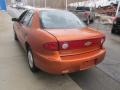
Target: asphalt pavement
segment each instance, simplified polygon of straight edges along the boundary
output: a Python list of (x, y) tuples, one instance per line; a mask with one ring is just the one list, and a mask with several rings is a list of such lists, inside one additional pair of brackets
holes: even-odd
[(111, 31), (112, 25), (104, 25), (100, 24), (97, 26), (96, 27), (97, 23), (93, 24), (92, 26), (94, 25), (95, 28), (99, 28), (99, 31), (103, 32), (103, 34), (104, 32), (106, 36), (106, 40), (105, 45), (104, 45), (107, 50), (106, 58), (105, 59), (102, 63), (97, 66), (99, 68), (103, 71), (105, 72), (115, 80), (120, 83), (120, 35), (117, 35), (111, 34)]
[[(1, 23), (0, 26), (0, 72), (0, 90), (47, 90), (80, 90), (81, 88), (84, 90), (120, 90), (120, 36), (114, 35), (113, 36), (110, 32), (112, 26), (110, 25), (103, 25), (97, 21), (89, 26), (92, 27), (99, 29), (99, 31), (100, 31), (106, 34), (106, 39), (105, 46), (107, 50), (107, 54), (105, 60), (100, 64), (96, 67), (90, 70), (89, 70), (78, 72), (63, 76), (57, 76), (46, 74), (48, 73), (41, 72), (38, 74), (32, 74), (29, 70), (26, 60), (26, 55), (23, 50), (19, 45), (18, 43), (13, 40), (12, 22), (10, 20), (10, 16), (9, 17), (6, 13), (2, 19), (0, 16), (0, 21), (4, 23)], [(19, 11), (14, 10), (16, 9), (9, 8), (8, 11), (9, 15), (10, 15), (15, 18)]]
[(103, 62), (96, 66), (97, 67), (90, 70), (71, 74), (70, 73), (71, 78), (79, 85), (81, 86), (83, 90), (120, 90), (120, 37), (119, 35), (115, 35), (111, 34), (111, 31), (112, 25), (106, 25), (102, 24), (97, 21), (94, 21), (96, 22), (88, 26), (95, 28), (101, 32), (103, 32), (106, 36), (106, 41), (104, 45), (105, 49), (106, 47), (107, 52), (106, 56)]

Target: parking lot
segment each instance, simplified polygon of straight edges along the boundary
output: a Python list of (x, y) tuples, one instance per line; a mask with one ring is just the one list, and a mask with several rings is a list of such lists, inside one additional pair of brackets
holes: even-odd
[(45, 73), (41, 71), (37, 74), (35, 74), (31, 73), (27, 64), (27, 60), (26, 55), (24, 51), (19, 44), (15, 41), (14, 42), (12, 24), (11, 20), (11, 16), (17, 15), (18, 13), (17, 11), (11, 8), (10, 7), (8, 11), (9, 13), (10, 14), (4, 13), (0, 13), (0, 60), (0, 90), (81, 90), (81, 88), (84, 90), (120, 90), (120, 36), (116, 35), (112, 35), (110, 29), (111, 31), (111, 25), (103, 25), (97, 21), (89, 26), (91, 27), (98, 28), (101, 32), (105, 33), (106, 37), (106, 41), (105, 46), (107, 49), (107, 54), (105, 60), (100, 64), (96, 67), (90, 70), (78, 72), (66, 75), (52, 75)]

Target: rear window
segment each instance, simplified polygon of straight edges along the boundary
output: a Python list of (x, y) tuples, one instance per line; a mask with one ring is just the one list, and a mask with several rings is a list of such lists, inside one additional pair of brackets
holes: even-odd
[(50, 29), (68, 29), (77, 28), (81, 28), (85, 27), (85, 24), (76, 16), (72, 13), (67, 11), (57, 10), (43, 10), (40, 12), (40, 16), (41, 20), (40, 18), (41, 21), (40, 21), (42, 24), (43, 28)]
[(86, 11), (90, 11), (90, 8), (88, 7), (77, 7), (76, 10)]

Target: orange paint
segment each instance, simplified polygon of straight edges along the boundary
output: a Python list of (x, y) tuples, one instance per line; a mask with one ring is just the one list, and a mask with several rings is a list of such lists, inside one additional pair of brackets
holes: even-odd
[[(32, 50), (33, 55), (35, 64), (39, 69), (41, 69), (46, 72), (54, 74), (61, 74), (74, 72), (91, 68), (103, 61), (106, 51), (103, 45), (105, 38), (104, 34), (93, 29), (87, 27), (80, 29), (68, 29), (70, 30), (62, 29), (43, 29), (41, 26), (43, 25), (38, 21), (40, 21), (39, 12), (41, 10), (36, 9), (34, 14), (32, 23), (31, 27), (29, 27), (22, 25), (19, 23), (18, 22), (14, 23), (14, 29), (18, 37), (20, 42), (25, 49), (25, 43), (27, 42), (30, 46)], [(18, 28), (19, 26), (19, 30)]]

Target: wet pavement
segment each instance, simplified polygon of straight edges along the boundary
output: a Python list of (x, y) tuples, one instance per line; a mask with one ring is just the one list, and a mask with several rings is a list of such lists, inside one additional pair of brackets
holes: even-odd
[(120, 90), (120, 36), (116, 35), (112, 35), (111, 32), (112, 25), (106, 25), (100, 24), (97, 20), (96, 22), (90, 25), (90, 27), (92, 27), (96, 28), (100, 31), (104, 33), (105, 33), (106, 37), (106, 41), (104, 45), (107, 50), (107, 52), (106, 56), (104, 60), (101, 64), (97, 65), (97, 67), (90, 70), (76, 73), (72, 74), (70, 74), (71, 78), (83, 88), (83, 90)]
[(97, 66), (99, 68), (105, 72), (118, 82), (120, 83), (120, 35), (115, 35), (111, 34), (111, 31), (112, 25), (102, 25), (102, 24), (97, 27), (101, 29), (99, 30), (106, 34), (106, 39), (105, 46), (107, 50), (106, 58), (105, 59), (102, 63)]

